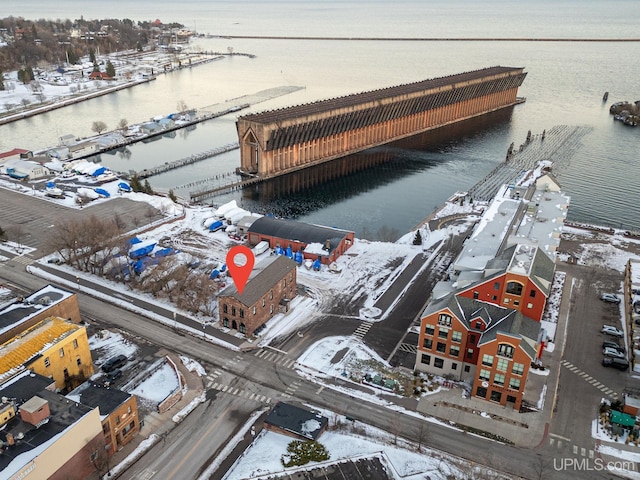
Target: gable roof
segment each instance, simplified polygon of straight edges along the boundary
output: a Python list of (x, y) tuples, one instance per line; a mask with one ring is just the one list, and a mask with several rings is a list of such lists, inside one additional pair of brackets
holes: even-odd
[(532, 360), (536, 355), (536, 346), (539, 333), (541, 329), (540, 323), (523, 315), (518, 311), (512, 309), (513, 314), (490, 326), (484, 331), (478, 344), (480, 346), (496, 340), (498, 333), (509, 335), (520, 339), (520, 347), (527, 353)]
[(330, 241), (330, 248), (327, 254), (334, 250), (346, 236), (352, 232), (335, 228), (299, 222), (295, 221), (264, 216), (255, 220), (248, 229), (248, 233), (256, 233), (303, 243), (307, 244), (318, 243), (324, 245), (326, 241)]
[(291, 271), (295, 269), (297, 265), (294, 261), (283, 255), (276, 255), (268, 258), (258, 263), (255, 267), (249, 279), (246, 284), (242, 294), (239, 294), (234, 282), (232, 282), (220, 293), (219, 297), (232, 297), (240, 301), (243, 305), (250, 306), (255, 304), (261, 298), (265, 295), (283, 278)]

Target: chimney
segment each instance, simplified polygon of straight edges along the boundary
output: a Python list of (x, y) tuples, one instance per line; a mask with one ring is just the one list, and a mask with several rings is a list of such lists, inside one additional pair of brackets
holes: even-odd
[(20, 406), (20, 413), (21, 419), (25, 422), (35, 426), (39, 426), (45, 423), (50, 416), (50, 410), (48, 402), (42, 398), (37, 396), (35, 396)]
[(324, 248), (325, 250), (330, 251), (331, 245), (330, 239), (326, 239), (325, 241)]

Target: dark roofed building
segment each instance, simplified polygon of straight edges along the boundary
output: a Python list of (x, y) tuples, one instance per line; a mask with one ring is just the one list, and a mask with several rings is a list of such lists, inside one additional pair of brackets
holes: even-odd
[(105, 447), (110, 455), (116, 452), (123, 446), (132, 441), (140, 429), (136, 396), (114, 388), (108, 388), (91, 381), (84, 383), (67, 395), (70, 399), (91, 407), (98, 407), (101, 416), (105, 443)]
[(0, 468), (5, 478), (25, 478), (33, 471), (37, 471), (37, 478), (60, 480), (67, 478), (88, 478), (96, 472), (96, 467), (90, 460), (92, 452), (99, 452), (104, 456), (104, 442), (98, 409), (75, 402), (59, 394), (42, 387), (48, 383), (42, 377), (26, 373), (0, 387), (0, 396), (4, 397), (0, 411), (3, 412), (0, 457)]
[(267, 429), (305, 440), (316, 440), (327, 427), (328, 423), (328, 419), (320, 414), (289, 404), (282, 402), (278, 402), (273, 408), (264, 421), (265, 426)]
[(354, 244), (354, 232), (323, 226), (283, 219), (279, 219), (265, 216), (254, 221), (248, 229), (248, 240), (250, 244), (255, 245), (262, 241), (267, 241), (272, 249), (279, 247), (283, 249), (290, 247), (293, 252), (302, 251), (303, 258), (313, 260), (320, 259), (323, 264), (329, 264), (333, 262)]
[(277, 313), (288, 311), (290, 301), (297, 295), (297, 276), (296, 263), (284, 255), (277, 255), (268, 258), (256, 264), (251, 275), (241, 295), (232, 281), (220, 294), (218, 299), (220, 323), (223, 327), (237, 330), (247, 336), (252, 336), (254, 332)]

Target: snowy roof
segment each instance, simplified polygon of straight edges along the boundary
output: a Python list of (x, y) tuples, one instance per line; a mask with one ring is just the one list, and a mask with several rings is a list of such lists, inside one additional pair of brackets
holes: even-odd
[(0, 334), (26, 321), (45, 310), (54, 306), (58, 303), (74, 295), (74, 293), (53, 285), (48, 285), (33, 293), (21, 301), (17, 301), (5, 306), (0, 311)]
[[(36, 428), (20, 419), (19, 414), (10, 422), (0, 435), (0, 439), (6, 443), (6, 433), (12, 433), (15, 437), (19, 434), (23, 435), (22, 440), (14, 444), (11, 448), (5, 449), (0, 457), (0, 478), (10, 478), (31, 461), (52, 445), (60, 438), (60, 434), (95, 410), (79, 403), (71, 402), (63, 396), (45, 389), (32, 392), (47, 402), (50, 410), (50, 417), (54, 421), (49, 421)], [(20, 379), (29, 383), (30, 377), (25, 376)]]
[(78, 401), (84, 405), (94, 408), (98, 406), (101, 416), (109, 415), (133, 396), (129, 393), (111, 387), (107, 388), (100, 385), (92, 381), (88, 381), (83, 383), (67, 395), (68, 398)]
[(335, 228), (299, 222), (291, 220), (273, 218), (265, 216), (258, 219), (249, 227), (248, 232), (261, 234), (306, 244), (319, 243), (324, 245), (326, 241), (330, 242), (330, 251), (334, 250), (346, 236), (353, 232)]
[(278, 402), (264, 420), (264, 423), (268, 426), (272, 426), (310, 440), (316, 440), (328, 424), (328, 419), (320, 414), (289, 404), (282, 402)]

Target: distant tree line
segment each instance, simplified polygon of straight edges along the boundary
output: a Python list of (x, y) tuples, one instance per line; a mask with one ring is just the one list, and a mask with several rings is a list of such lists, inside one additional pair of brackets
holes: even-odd
[[(140, 50), (153, 39), (152, 22), (135, 22), (129, 19), (86, 20), (82, 18), (75, 20), (27, 20), (21, 17), (10, 16), (0, 20), (0, 31), (6, 31), (8, 45), (0, 49), (0, 70), (13, 71), (29, 66), (36, 67), (45, 64), (61, 64), (67, 62), (74, 64), (79, 63), (81, 58), (88, 56), (91, 50), (107, 54), (120, 50), (136, 49)], [(179, 23), (163, 24), (163, 28), (182, 27)], [(81, 32), (83, 38), (70, 36), (73, 30)], [(84, 35), (90, 31), (95, 34)]]

